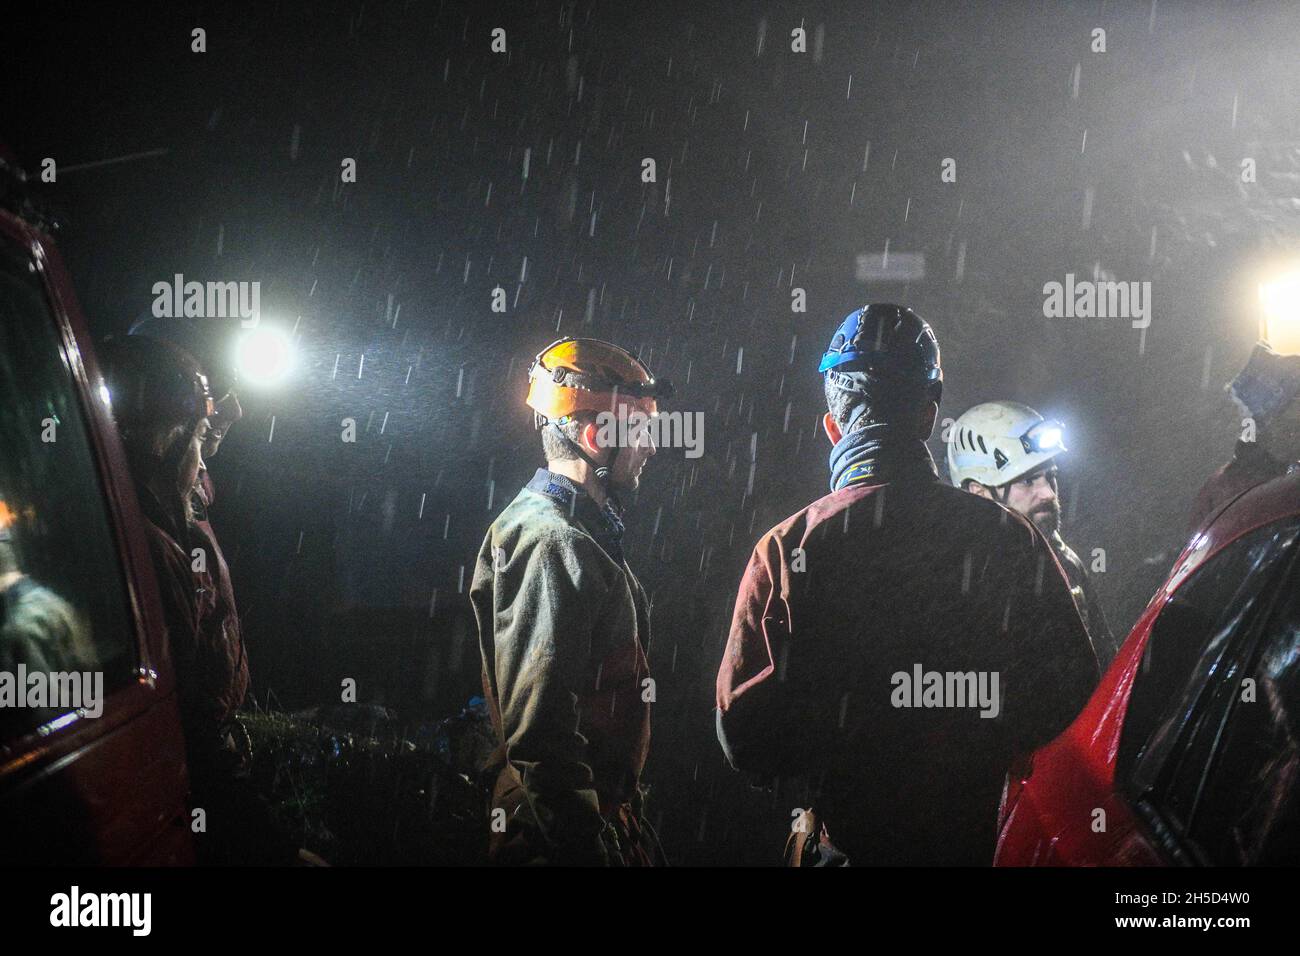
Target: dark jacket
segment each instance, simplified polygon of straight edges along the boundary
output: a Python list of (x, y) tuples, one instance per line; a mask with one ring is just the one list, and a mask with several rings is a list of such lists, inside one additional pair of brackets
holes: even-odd
[(1119, 651), (1118, 640), (1109, 627), (1097, 590), (1082, 561), (1074, 550), (1065, 543), (1058, 531), (1050, 536), (1049, 540), (1067, 576), (1077, 606), (1098, 658), (1100, 669), (1104, 672)]
[[(843, 487), (779, 524), (760, 539), (744, 574), (717, 683), (718, 735), (734, 767), (768, 777), (807, 777), (817, 792), (813, 803), (833, 842), (855, 864), (988, 864), (992, 861), (999, 797), (1012, 757), (1057, 736), (1081, 709), (1098, 678), (1097, 661), (1062, 570), (1046, 539), (1025, 519), (990, 501), (931, 480)], [(984, 676), (989, 691), (997, 673), (1000, 699), (996, 717), (981, 717), (977, 707), (930, 707), (901, 693), (918, 671)]]
[[(231, 575), (217, 536), (209, 520), (209, 513), (216, 500), (216, 488), (207, 469), (201, 468), (198, 483), (193, 497), (194, 523), (207, 539), (211, 549), (207, 556), (211, 573), (215, 580), (219, 601), (236, 628), (240, 627), (238, 611), (235, 600)], [(239, 635), (240, 652), (245, 662), (243, 670), (247, 671), (247, 650), (243, 642), (241, 629)]]
[(505, 811), (506, 832), (493, 831), (490, 852), (495, 862), (606, 863), (607, 851), (601, 836), (608, 822), (627, 818), (627, 806), (634, 798), (649, 747), (650, 717), (647, 652), (650, 638), (649, 609), (644, 591), (622, 557), (618, 521), (566, 478), (542, 469), (491, 525), (478, 555), (470, 595), (478, 625), (485, 695), (500, 745), (488, 770), (496, 775), (491, 809)]
[[(249, 689), (249, 667), (226, 564), (205, 517), (186, 527), (180, 515), (170, 513), (147, 487), (137, 487), (157, 578), (176, 678), (190, 782), (191, 808), (202, 810), (205, 829), (195, 835), (200, 863), (222, 865), (287, 865), (296, 859), (296, 844), (282, 832), (249, 778), (249, 752), (235, 716)], [(209, 484), (200, 506), (212, 500)]]
[(200, 761), (209, 741), (218, 738), (243, 702), (249, 686), (248, 662), (225, 561), (212, 535), (197, 523), (186, 527), (179, 515), (171, 515), (148, 488), (139, 488), (139, 497), (159, 587), (177, 682), (182, 720), (192, 750), (197, 747)]
[(1195, 499), (1188, 529), (1189, 533), (1197, 531), (1223, 506), (1249, 489), (1287, 473), (1288, 466), (1269, 455), (1257, 442), (1237, 441), (1232, 458), (1217, 470), (1202, 486)]

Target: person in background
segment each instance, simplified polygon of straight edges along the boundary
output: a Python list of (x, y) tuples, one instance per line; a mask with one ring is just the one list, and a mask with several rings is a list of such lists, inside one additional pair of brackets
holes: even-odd
[(1204, 483), (1195, 498), (1189, 525), (1189, 533), (1197, 531), (1226, 504), (1255, 486), (1280, 476), (1295, 468), (1300, 460), (1300, 355), (1280, 354), (1264, 341), (1256, 344), (1245, 367), (1227, 387), (1243, 418), (1242, 435), (1237, 441), (1232, 457)]
[(133, 323), (128, 334), (170, 342), (196, 359), (208, 379), (214, 399), (206, 438), (203, 444), (195, 493), (194, 511), (196, 521), (212, 540), (219, 573), (219, 581), (231, 606), (235, 602), (228, 569), (215, 532), (209, 522), (209, 513), (216, 500), (216, 488), (206, 464), (218, 453), (221, 444), (231, 428), (243, 417), (236, 378), (229, 356), (239, 332), (236, 322), (212, 319), (200, 320), (148, 316)]
[[(821, 424), (832, 447), (829, 462), (831, 492), (762, 535), (744, 572), (717, 681), (717, 733), (725, 756), (736, 769), (762, 777), (808, 781), (810, 802), (789, 809), (798, 822), (787, 841), (786, 861), (793, 866), (854, 865), (990, 865), (993, 859), (999, 801), (1006, 776), (1016, 757), (1051, 740), (1077, 715), (1098, 680), (1097, 660), (1060, 567), (1045, 538), (1017, 513), (941, 483), (925, 442), (934, 429), (943, 383), (938, 343), (930, 326), (908, 308), (876, 303), (849, 313), (819, 363), (828, 407)], [(954, 690), (949, 698), (935, 692), (935, 681)]]
[(194, 834), (200, 861), (209, 864), (289, 864), (298, 858), (297, 849), (276, 828), (264, 803), (253, 793), (248, 778), (248, 756), (236, 716), (249, 687), (249, 671), (239, 621), (228, 587), (220, 584), (215, 542), (199, 523), (194, 506), (203, 448), (211, 438), (214, 404), (208, 382), (196, 360), (174, 344), (144, 335), (109, 342), (101, 354), (104, 377), (144, 519), (160, 593), (174, 667), (190, 778), (192, 807), (202, 811), (204, 827)]
[(1017, 402), (995, 401), (974, 406), (958, 417), (950, 431), (947, 446), (948, 477), (954, 486), (1001, 504), (1027, 517), (1049, 541), (1068, 578), (1075, 600), (1090, 636), (1103, 672), (1118, 651), (1118, 644), (1107, 623), (1097, 590), (1082, 561), (1061, 535), (1061, 510), (1058, 496), (1057, 457), (1067, 450), (1063, 442), (1063, 426), (1047, 420), (1035, 410)]
[[(590, 338), (564, 338), (543, 349), (530, 368), (528, 397), (547, 462), (490, 526), (478, 555), (470, 595), (478, 626), (484, 691), (499, 746), (486, 769), (493, 780), (489, 858), (494, 864), (647, 866), (663, 862), (662, 849), (644, 816), (641, 777), (650, 742), (649, 666), (650, 610), (646, 594), (624, 558), (621, 493), (636, 490), (643, 467), (656, 451), (652, 435), (635, 428), (635, 415), (654, 416), (658, 399), (671, 395), (671, 385), (656, 379), (639, 359), (616, 345)], [(624, 444), (601, 439), (610, 420), (633, 426)]]
[(19, 553), (15, 530), (20, 523), (19, 511), (26, 510), (32, 516), (30, 509), (12, 509), (6, 497), (0, 494), (0, 671), (15, 673), (18, 664), (23, 664), (29, 673), (37, 671), (49, 672), (93, 669), (97, 662), (88, 622), (69, 602), (31, 577), (24, 568)]

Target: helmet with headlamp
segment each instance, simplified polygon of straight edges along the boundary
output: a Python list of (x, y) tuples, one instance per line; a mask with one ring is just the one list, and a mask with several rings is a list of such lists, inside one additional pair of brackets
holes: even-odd
[(1047, 419), (1027, 405), (1006, 401), (995, 401), (974, 406), (956, 420), (948, 433), (947, 458), (951, 483), (960, 488), (970, 479), (990, 487), (999, 487), (1025, 477), (1066, 450), (1064, 443), (1064, 428), (1059, 422)]
[[(207, 377), (194, 357), (173, 343), (159, 338), (131, 335), (107, 342), (101, 354), (102, 367), (114, 416), (128, 449), (136, 453), (157, 454), (144, 446), (159, 424), (183, 424), (186, 436), (192, 436), (201, 423), (215, 413), (215, 403)], [(169, 446), (159, 456), (165, 459), (172, 450)]]
[(658, 379), (640, 359), (621, 347), (598, 339), (566, 337), (556, 341), (538, 353), (528, 371), (529, 387), (526, 403), (534, 412), (535, 425), (539, 429), (548, 427), (583, 460), (590, 464), (601, 482), (607, 481), (619, 449), (614, 447), (605, 463), (598, 463), (559, 428), (580, 412), (609, 413), (621, 416), (636, 412), (648, 417), (657, 413), (657, 401), (671, 396), (674, 391), (671, 381)]

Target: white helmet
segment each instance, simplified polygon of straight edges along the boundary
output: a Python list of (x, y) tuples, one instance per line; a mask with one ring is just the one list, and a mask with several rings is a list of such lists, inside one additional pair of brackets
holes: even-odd
[(947, 459), (950, 479), (954, 486), (962, 487), (969, 479), (990, 487), (1003, 486), (1027, 474), (1066, 450), (1063, 441), (1063, 425), (1047, 420), (1032, 408), (1015, 402), (996, 401), (976, 405), (968, 410), (955, 421), (948, 435)]

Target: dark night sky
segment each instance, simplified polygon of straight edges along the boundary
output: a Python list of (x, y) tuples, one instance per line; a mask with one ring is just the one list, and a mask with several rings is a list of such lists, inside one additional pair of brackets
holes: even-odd
[[(655, 599), (656, 737), (676, 744), (656, 751), (646, 774), (678, 808), (664, 834), (681, 860), (729, 832), (706, 815), (729, 786), (711, 728), (712, 681), (747, 549), (764, 529), (826, 491), (826, 443), (814, 430), (823, 407), (816, 363), (841, 316), (866, 300), (903, 301), (935, 325), (948, 379), (941, 418), (995, 397), (1023, 401), (1068, 423), (1071, 453), (1063, 462), (1066, 538), (1080, 553), (1107, 550), (1099, 585), (1117, 631), (1130, 625), (1179, 549), (1192, 494), (1232, 447), (1235, 417), (1222, 389), (1254, 341), (1257, 269), (1296, 248), (1300, 195), (1300, 115), (1296, 111), (1300, 6), (1266, 3), (542, 3), (343, 3), (45, 8), (38, 21), (11, 25), (0, 136), (31, 170), (49, 155), (63, 167), (163, 148), (166, 155), (65, 173), (46, 193), (67, 223), (59, 240), (94, 332), (119, 332), (150, 308), (155, 281), (260, 280), (263, 315), (297, 325), (303, 357), (291, 389), (245, 397), (246, 418), (211, 465), (222, 493), (215, 518), (236, 576), (259, 691), (305, 705), (359, 668), (383, 701), (432, 714), (456, 708), (477, 686), (477, 653), (461, 581), (489, 522), (539, 463), (523, 375), (534, 353), (560, 334), (591, 334), (627, 345), (680, 386), (676, 407), (705, 412), (704, 458), (665, 451), (650, 465), (630, 518), (630, 561)], [(1097, 273), (1153, 284), (1153, 321), (1144, 336), (1124, 319), (1044, 319), (1042, 284)], [(907, 285), (857, 282), (855, 257), (885, 248), (926, 255), (926, 276)], [(340, 443), (338, 420), (351, 415), (365, 431), (355, 446)], [(513, 306), (504, 316), (490, 312), (490, 291), (502, 284)], [(790, 52), (790, 30), (805, 23), (809, 52)], [(509, 55), (489, 52), (494, 26), (507, 29)], [(641, 158), (656, 158), (659, 183), (640, 183)], [(357, 159), (358, 182), (338, 183), (342, 158)], [(1239, 161), (1257, 159), (1258, 183), (1240, 183)], [(791, 285), (807, 290), (808, 312), (791, 313)], [(190, 53), (190, 29), (207, 29), (207, 53)], [(1089, 51), (1093, 28), (1106, 29), (1107, 53)], [(957, 183), (940, 182), (943, 158), (957, 160)]]

